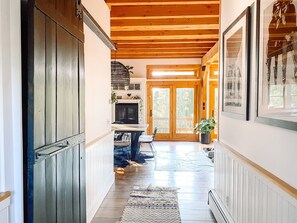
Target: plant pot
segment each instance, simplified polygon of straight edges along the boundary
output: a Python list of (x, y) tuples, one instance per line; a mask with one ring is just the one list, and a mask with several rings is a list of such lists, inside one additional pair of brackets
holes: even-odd
[(210, 144), (211, 142), (211, 135), (209, 134), (201, 133), (200, 136), (200, 140), (201, 144)]

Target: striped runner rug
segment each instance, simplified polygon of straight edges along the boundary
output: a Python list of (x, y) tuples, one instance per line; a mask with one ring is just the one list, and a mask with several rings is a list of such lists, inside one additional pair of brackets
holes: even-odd
[(172, 187), (159, 187), (155, 186), (141, 187), (135, 186), (126, 205), (121, 218), (118, 223), (180, 223), (181, 221), (178, 203), (178, 197), (177, 192), (178, 188)]

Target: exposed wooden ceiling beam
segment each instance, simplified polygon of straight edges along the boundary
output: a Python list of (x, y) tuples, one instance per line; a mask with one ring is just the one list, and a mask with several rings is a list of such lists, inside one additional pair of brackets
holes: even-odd
[(115, 26), (119, 27), (124, 26), (155, 26), (170, 25), (175, 26), (188, 24), (186, 25), (205, 25), (203, 24), (210, 25), (218, 25), (219, 23), (219, 18), (217, 17), (196, 18), (172, 18), (152, 19), (143, 18), (141, 19), (125, 19), (124, 17), (120, 20), (111, 20), (111, 27)]
[(204, 5), (170, 5), (164, 6), (166, 5), (143, 6), (116, 6), (112, 7), (111, 14), (111, 19), (121, 19), (126, 18), (124, 19), (149, 18), (194, 18), (215, 17), (219, 18), (219, 4), (212, 5), (206, 4)]
[(105, 0), (108, 5), (113, 6), (117, 6), (122, 5), (120, 6), (129, 5), (185, 5), (185, 4), (189, 5), (198, 4), (218, 4), (221, 2), (218, 0)]
[(148, 30), (152, 31), (161, 30), (161, 31), (168, 30), (189, 30), (200, 29), (198, 30), (205, 29), (214, 29), (219, 30), (219, 24), (207, 24), (195, 25), (191, 25), (185, 24), (187, 25), (159, 25), (155, 26), (151, 25), (147, 26), (113, 26), (111, 27), (111, 31), (143, 31)]
[(180, 30), (174, 31), (170, 30), (167, 30), (163, 31), (145, 31), (141, 32), (133, 31), (115, 31), (111, 32), (111, 39), (114, 40), (138, 40), (143, 39), (141, 40), (150, 39), (158, 40), (161, 39), (218, 39), (219, 35), (217, 30)]
[(211, 35), (186, 35), (180, 36), (182, 35), (170, 36), (117, 36), (112, 38), (112, 40), (127, 40), (131, 41), (138, 40), (166, 40), (174, 38), (178, 40), (181, 39), (207, 39), (211, 38), (217, 40), (218, 40), (218, 35), (214, 34), (209, 34)]
[(203, 57), (201, 62), (202, 66), (207, 65), (205, 64), (210, 63), (216, 60), (218, 60), (219, 54), (219, 40)]
[(117, 52), (117, 54), (129, 54), (136, 53), (134, 54), (151, 53), (161, 53), (159, 54), (165, 53), (169, 53), (167, 54), (174, 53), (204, 53), (204, 54), (208, 52), (208, 50), (204, 50), (202, 49), (198, 50), (188, 49), (136, 49), (132, 50), (126, 49), (119, 49)]
[(219, 31), (217, 30), (167, 30), (163, 31), (145, 31), (141, 32), (135, 31), (115, 31), (111, 32), (111, 37), (116, 36), (167, 36), (186, 35), (217, 35), (218, 37)]
[[(166, 59), (179, 58), (202, 58), (204, 54), (196, 54), (198, 55), (190, 54), (183, 54), (165, 55), (156, 54), (146, 55), (138, 55), (132, 54), (128, 55), (129, 54), (125, 55), (117, 55), (116, 58), (119, 59), (153, 59), (162, 58)], [(112, 56), (112, 60), (113, 59), (116, 57)]]
[(175, 48), (178, 49), (182, 48), (199, 49), (212, 49), (210, 48), (214, 45), (211, 43), (198, 44), (194, 43), (172, 43), (174, 44), (168, 43), (164, 43), (162, 44), (121, 44), (117, 45), (119, 49), (126, 49), (124, 48), (131, 49), (135, 49), (133, 48), (142, 49), (146, 49), (155, 48), (159, 49), (162, 48), (167, 49), (171, 49)]
[(117, 45), (118, 46), (120, 47), (121, 44), (147, 44), (151, 45), (156, 44), (165, 44), (188, 43), (195, 43), (199, 44), (210, 43), (213, 45), (218, 41), (215, 39), (177, 39), (156, 40), (152, 39), (153, 40), (132, 40), (134, 41), (128, 40), (113, 40)]

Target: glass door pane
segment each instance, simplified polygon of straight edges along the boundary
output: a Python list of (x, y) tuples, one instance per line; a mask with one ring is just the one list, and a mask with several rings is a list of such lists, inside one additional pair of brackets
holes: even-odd
[(194, 88), (176, 88), (176, 133), (179, 134), (193, 134), (194, 132), (193, 128), (194, 124), (194, 105), (195, 107), (194, 98), (194, 92), (195, 92)]
[(153, 101), (152, 99), (153, 104), (152, 109), (152, 116), (153, 130), (156, 126), (158, 129), (158, 133), (161, 134), (169, 134), (170, 132), (170, 88), (153, 88), (152, 91), (153, 96), (152, 94)]

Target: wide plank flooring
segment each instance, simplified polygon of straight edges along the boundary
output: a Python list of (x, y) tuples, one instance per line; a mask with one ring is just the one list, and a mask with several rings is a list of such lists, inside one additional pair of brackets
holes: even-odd
[[(124, 174), (116, 173), (116, 180), (96, 214), (91, 223), (115, 223), (119, 220), (130, 193), (135, 185), (142, 185), (146, 186), (150, 185), (159, 186), (174, 186), (179, 188), (179, 205), (182, 223), (212, 223), (216, 222), (210, 209), (207, 204), (208, 192), (213, 186), (213, 167), (209, 166), (205, 167), (202, 171), (194, 171), (191, 169), (184, 171), (176, 171), (168, 170), (156, 171), (155, 166), (159, 159), (147, 161), (147, 165), (139, 166), (129, 166), (124, 169)], [(167, 161), (170, 162), (186, 150), (189, 152), (199, 150), (199, 143), (193, 142), (154, 142), (157, 152), (166, 152), (170, 154)]]

